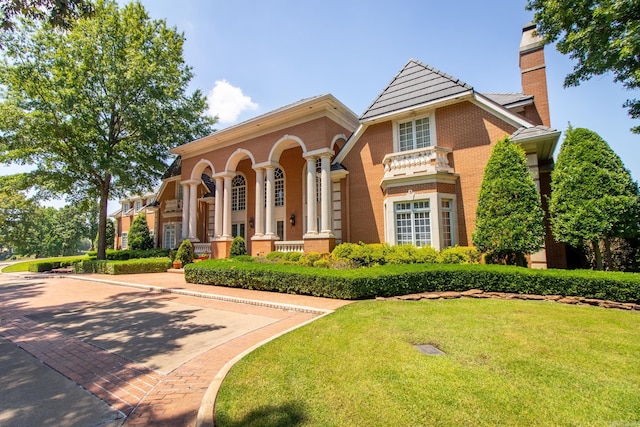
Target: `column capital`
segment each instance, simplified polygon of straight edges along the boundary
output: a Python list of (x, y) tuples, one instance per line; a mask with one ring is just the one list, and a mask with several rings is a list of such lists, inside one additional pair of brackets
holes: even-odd
[(303, 158), (307, 159), (311, 158), (324, 157), (331, 157), (335, 154), (334, 150), (333, 150), (329, 148), (321, 148), (323, 149), (319, 149), (307, 152), (308, 153), (303, 153)]
[(213, 175), (212, 174), (212, 179), (225, 179), (227, 178), (232, 179), (236, 176), (236, 172), (234, 171), (222, 171), (224, 172), (217, 173)]
[(196, 184), (196, 185), (200, 183), (201, 181), (202, 180), (194, 179), (187, 179), (189, 180), (180, 181), (180, 184), (183, 185), (192, 185)]
[(255, 172), (255, 170), (273, 168), (279, 167), (278, 163), (277, 163), (273, 161), (266, 161), (268, 162), (264, 162), (253, 165), (252, 168)]

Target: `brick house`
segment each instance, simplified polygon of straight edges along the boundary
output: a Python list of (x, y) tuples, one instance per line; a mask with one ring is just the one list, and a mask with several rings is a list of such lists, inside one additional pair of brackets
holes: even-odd
[[(525, 149), (529, 169), (539, 189), (545, 210), (555, 149), (560, 135), (550, 124), (543, 45), (534, 32), (534, 23), (523, 26), (519, 57), (523, 93), (477, 93), (472, 86), (414, 59), (409, 60), (360, 117), (330, 94), (302, 100), (172, 149), (177, 158), (165, 175), (155, 203), (158, 246), (175, 247), (185, 237), (195, 242), (198, 252), (210, 251), (214, 257), (227, 257), (233, 236), (244, 236), (250, 255), (264, 254), (276, 250), (296, 250), (328, 252), (339, 242), (352, 242), (429, 245), (439, 249), (455, 245), (471, 245), (478, 196), (485, 166), (495, 143), (506, 135)], [(545, 248), (531, 257), (531, 266), (540, 267), (566, 267), (564, 247), (555, 243), (548, 231)]]
[(114, 249), (128, 249), (128, 234), (132, 224), (136, 217), (145, 212), (148, 227), (152, 237), (157, 246), (156, 233), (158, 226), (156, 222), (157, 216), (157, 209), (155, 209), (154, 201), (156, 197), (156, 193), (150, 192), (143, 195), (136, 195), (120, 200), (121, 208), (116, 211), (109, 216), (116, 221)]

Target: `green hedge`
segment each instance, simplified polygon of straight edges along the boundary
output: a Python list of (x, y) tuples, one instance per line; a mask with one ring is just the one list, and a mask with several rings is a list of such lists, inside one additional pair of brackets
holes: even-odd
[[(168, 257), (170, 253), (171, 249), (159, 248), (144, 250), (106, 250), (106, 260), (125, 260), (134, 259), (149, 258)], [(97, 251), (90, 251), (86, 253), (89, 257), (95, 259), (97, 255)]]
[(623, 302), (640, 303), (640, 274), (632, 273), (556, 270), (537, 270), (508, 266), (486, 265), (411, 264), (405, 265), (388, 265), (350, 270), (340, 270), (290, 265), (224, 260), (208, 260), (185, 267), (185, 280), (189, 283), (216, 285), (345, 299), (360, 299), (401, 295), (422, 292), (447, 291), (463, 291), (471, 289), (480, 289), (486, 292), (500, 292), (549, 295), (578, 296)]
[(165, 272), (171, 265), (171, 260), (165, 256), (160, 258), (150, 258), (121, 261), (89, 260), (80, 261), (74, 264), (74, 273), (88, 273), (109, 274), (113, 275), (122, 274), (149, 273)]

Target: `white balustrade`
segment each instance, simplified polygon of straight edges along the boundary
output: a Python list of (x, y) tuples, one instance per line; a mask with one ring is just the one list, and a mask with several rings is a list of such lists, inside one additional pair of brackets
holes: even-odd
[(454, 173), (453, 168), (449, 164), (447, 155), (453, 150), (436, 146), (388, 154), (384, 157), (383, 162), (385, 173), (385, 178), (390, 178), (401, 175), (425, 174), (448, 173)]
[(167, 200), (165, 203), (165, 207), (164, 212), (166, 213), (173, 212), (177, 212), (182, 210), (182, 199), (170, 199), (172, 200)]
[(193, 243), (195, 255), (201, 255), (205, 253), (211, 254), (211, 243)]
[(276, 241), (274, 243), (275, 247), (275, 251), (286, 252), (304, 252), (304, 241)]

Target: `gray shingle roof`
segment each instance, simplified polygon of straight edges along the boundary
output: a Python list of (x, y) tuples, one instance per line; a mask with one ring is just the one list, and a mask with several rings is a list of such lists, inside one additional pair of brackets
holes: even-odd
[(172, 163), (167, 170), (162, 176), (161, 178), (162, 180), (170, 178), (175, 176), (179, 176), (181, 173), (181, 158), (179, 155)]
[(520, 93), (481, 93), (486, 97), (494, 102), (507, 108), (514, 104), (517, 104), (521, 102), (533, 101), (533, 96)]
[(546, 135), (553, 135), (558, 133), (558, 131), (554, 129), (540, 125), (528, 128), (523, 127), (518, 129), (511, 135), (511, 139), (515, 142), (531, 138), (540, 137)]
[(368, 119), (396, 111), (430, 102), (450, 96), (473, 90), (471, 86), (430, 66), (411, 58), (403, 68), (362, 115), (361, 120)]

